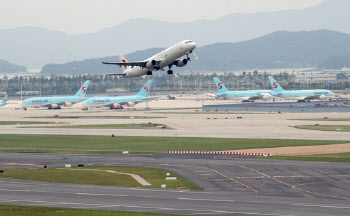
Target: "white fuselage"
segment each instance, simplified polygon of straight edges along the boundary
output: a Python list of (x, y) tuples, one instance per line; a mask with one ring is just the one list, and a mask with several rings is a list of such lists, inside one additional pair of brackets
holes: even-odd
[(137, 77), (142, 76), (147, 74), (147, 71), (152, 71), (160, 69), (162, 70), (164, 67), (168, 67), (171, 64), (176, 60), (181, 57), (192, 52), (195, 49), (196, 45), (195, 43), (191, 41), (186, 40), (181, 42), (180, 42), (145, 60), (146, 61), (150, 61), (155, 60), (160, 62), (156, 67), (150, 68), (134, 67), (129, 69), (124, 72), (126, 75), (122, 77), (128, 78), (135, 77)]

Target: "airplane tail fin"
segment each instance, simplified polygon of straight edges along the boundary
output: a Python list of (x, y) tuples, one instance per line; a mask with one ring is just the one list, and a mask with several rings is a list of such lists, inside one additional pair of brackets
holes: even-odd
[(277, 83), (277, 82), (272, 76), (267, 77), (269, 78), (272, 88), (274, 92), (281, 92), (285, 90)]
[(222, 82), (216, 77), (213, 78), (219, 93), (227, 92), (228, 90)]
[[(121, 62), (128, 62), (126, 59), (123, 55), (119, 55), (118, 57)], [(132, 67), (128, 66), (123, 66), (125, 67), (122, 67), (124, 73), (127, 69), (128, 70)]]
[(137, 96), (146, 97), (148, 96), (149, 90), (151, 86), (152, 82), (152, 80), (148, 80), (145, 84), (140, 90), (137, 95)]
[(7, 95), (3, 98), (3, 102), (7, 102), (8, 95), (7, 97)]
[(75, 95), (75, 96), (80, 97), (85, 97), (87, 90), (89, 86), (90, 80), (85, 81), (84, 83), (79, 89)]

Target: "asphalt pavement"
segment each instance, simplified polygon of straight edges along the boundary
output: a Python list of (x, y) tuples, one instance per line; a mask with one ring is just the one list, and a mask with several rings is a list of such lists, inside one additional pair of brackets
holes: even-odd
[(269, 160), (230, 156), (213, 156), (169, 155), (165, 154), (153, 155), (74, 155), (52, 154), (16, 153), (0, 153), (0, 169), (6, 169), (20, 167), (34, 168), (46, 165), (50, 167), (62, 167), (66, 164), (72, 164), (115, 166), (141, 166), (162, 168), (174, 171), (204, 188), (204, 191), (194, 191), (183, 189), (137, 188), (106, 186), (84, 185), (30, 181), (0, 178), (0, 204), (60, 207), (128, 211), (134, 211), (179, 214), (204, 215), (350, 215), (350, 168), (348, 163), (285, 161)]

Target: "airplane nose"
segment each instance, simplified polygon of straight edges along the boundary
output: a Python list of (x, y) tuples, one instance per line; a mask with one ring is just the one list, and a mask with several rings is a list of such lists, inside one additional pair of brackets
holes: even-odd
[(191, 46), (193, 50), (195, 47), (196, 49), (196, 43), (192, 42)]

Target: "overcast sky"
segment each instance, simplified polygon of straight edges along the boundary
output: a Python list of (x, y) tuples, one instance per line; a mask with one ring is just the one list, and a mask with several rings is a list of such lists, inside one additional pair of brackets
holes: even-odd
[(149, 18), (157, 20), (173, 22), (185, 22), (203, 19), (217, 19), (231, 13), (249, 13), (269, 11), (276, 11), (290, 9), (300, 9), (312, 6), (322, 2), (325, 0), (173, 0), (71, 0), (0, 0), (0, 29), (27, 26), (41, 27), (53, 30), (57, 30), (65, 32), (69, 34), (78, 34), (95, 32), (104, 28), (117, 25), (132, 18)]

